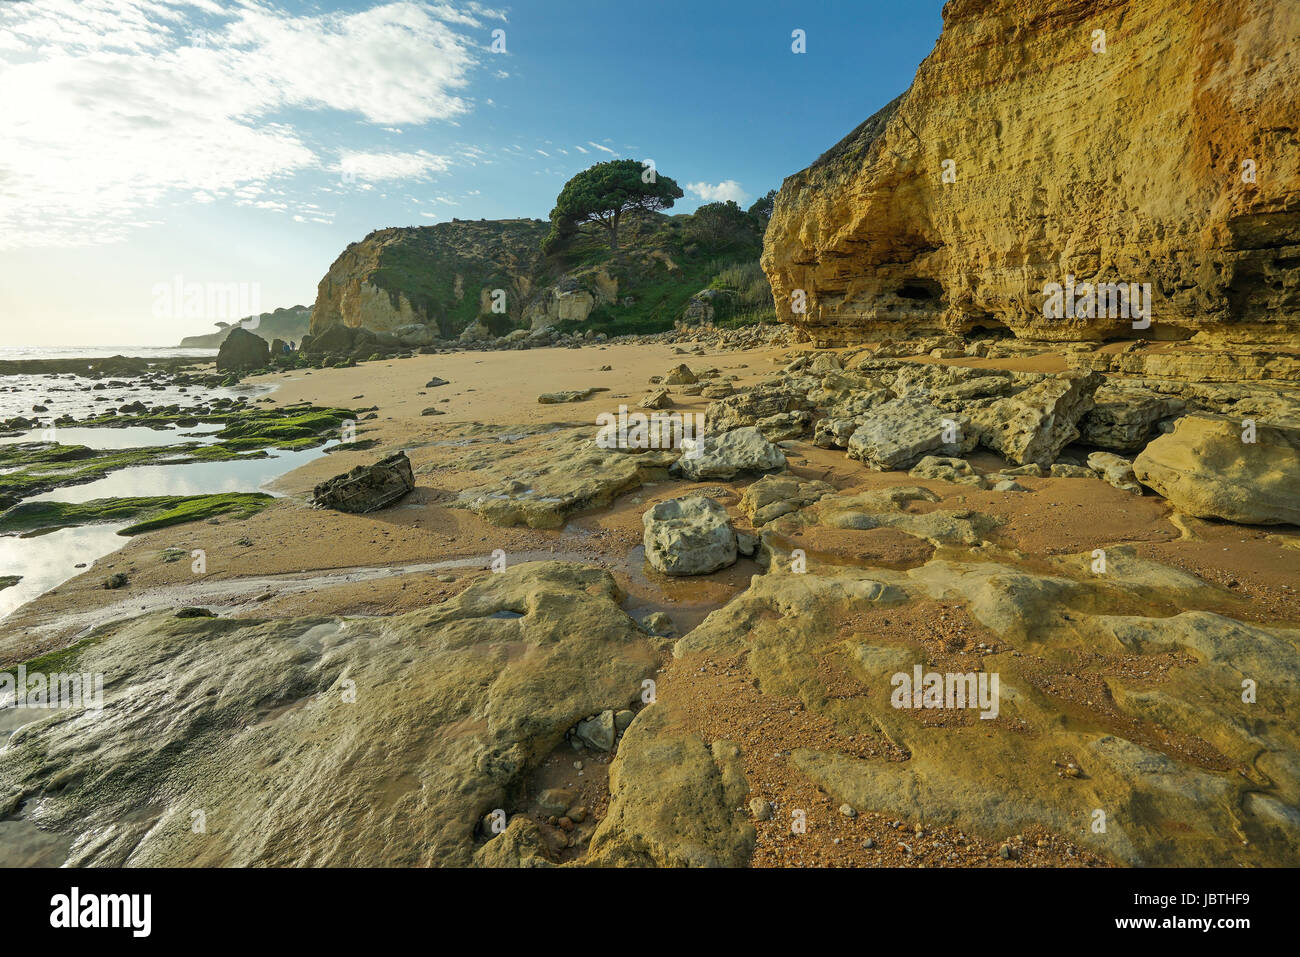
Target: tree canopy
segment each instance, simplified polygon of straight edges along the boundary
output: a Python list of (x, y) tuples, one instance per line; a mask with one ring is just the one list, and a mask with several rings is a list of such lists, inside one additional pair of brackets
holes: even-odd
[(565, 184), (550, 215), (552, 229), (547, 245), (572, 235), (580, 225), (591, 223), (601, 225), (607, 232), (611, 249), (617, 249), (619, 224), (624, 214), (630, 211), (659, 211), (672, 207), (675, 200), (685, 195), (674, 180), (660, 174), (653, 168), (633, 159), (620, 159), (597, 164), (576, 175)]
[(777, 195), (777, 189), (772, 189), (753, 203), (749, 208), (748, 212), (764, 221), (770, 219), (773, 209), (775, 199)]

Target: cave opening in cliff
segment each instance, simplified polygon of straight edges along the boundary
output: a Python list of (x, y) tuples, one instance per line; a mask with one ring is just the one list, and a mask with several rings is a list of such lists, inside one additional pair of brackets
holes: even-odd
[(944, 292), (943, 286), (937, 281), (927, 278), (912, 278), (904, 281), (896, 293), (900, 298), (923, 302), (935, 302), (943, 298)]
[(1014, 333), (1006, 324), (992, 313), (983, 313), (969, 320), (962, 332), (965, 337), (972, 340), (983, 339), (995, 339), (1014, 338)]

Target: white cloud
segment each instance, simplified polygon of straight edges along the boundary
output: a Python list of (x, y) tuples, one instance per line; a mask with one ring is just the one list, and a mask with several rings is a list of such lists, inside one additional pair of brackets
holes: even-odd
[[(178, 197), (247, 198), (245, 188), (324, 166), (309, 134), (297, 126), (294, 111), (342, 111), (380, 127), (454, 120), (471, 109), (463, 94), (480, 57), (478, 33), (484, 19), (503, 19), (501, 12), (478, 5), (417, 0), (375, 0), (359, 11), (296, 15), (273, 8), (267, 0), (33, 0), (0, 4), (0, 248), (114, 242), (152, 218), (141, 213)], [(357, 154), (361, 165), (375, 179), (408, 175), (418, 179), (446, 168), (446, 158), (423, 153)]]
[(612, 149), (592, 141), (588, 141), (588, 144), (598, 150), (603, 151), (611, 155), (617, 156), (618, 154)]
[(705, 202), (724, 202), (730, 200), (743, 205), (750, 197), (735, 180), (726, 180), (716, 184), (710, 184), (706, 182), (700, 182), (687, 184), (686, 189)]
[(414, 152), (343, 152), (333, 170), (349, 180), (378, 181), (401, 179), (426, 180), (431, 174), (444, 172), (451, 166), (449, 157), (429, 153), (422, 150)]

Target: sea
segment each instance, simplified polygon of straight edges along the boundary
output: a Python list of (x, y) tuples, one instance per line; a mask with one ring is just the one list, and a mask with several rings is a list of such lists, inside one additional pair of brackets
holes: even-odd
[[(140, 383), (125, 376), (95, 380), (71, 374), (39, 375), (0, 375), (0, 420), (21, 416), (42, 423), (36, 428), (0, 437), (0, 444), (49, 441), (98, 449), (134, 448), (209, 441), (222, 424), (202, 422), (193, 427), (127, 428), (59, 427), (51, 432), (47, 424), (65, 413), (79, 419), (138, 400), (150, 405), (196, 405), (217, 397), (244, 397), (250, 402), (273, 391), (273, 386), (240, 384), (209, 389)], [(268, 450), (270, 457), (218, 462), (131, 467), (115, 471), (92, 483), (62, 488), (27, 499), (79, 502), (108, 497), (206, 494), (260, 491), (286, 473), (322, 455), (331, 442), (318, 448), (291, 452)], [(117, 534), (130, 523), (107, 523), (70, 528), (35, 536), (0, 535), (0, 576), (21, 575), (18, 584), (0, 590), (0, 624), (20, 606), (78, 574), (126, 544), (128, 539)], [(99, 359), (122, 356), (152, 359), (180, 358), (214, 358), (217, 350), (155, 347), (16, 347), (0, 347), (0, 359)], [(121, 384), (92, 391), (91, 385), (106, 385), (111, 381)], [(47, 411), (33, 411), (38, 404)]]

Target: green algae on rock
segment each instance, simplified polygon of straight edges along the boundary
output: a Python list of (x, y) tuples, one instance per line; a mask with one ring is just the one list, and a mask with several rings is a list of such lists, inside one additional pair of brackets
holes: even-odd
[(77, 503), (46, 501), (20, 503), (0, 514), (0, 534), (39, 534), (76, 525), (137, 520), (119, 533), (128, 536), (168, 526), (229, 514), (244, 518), (256, 513), (275, 500), (266, 493), (216, 493), (207, 495), (109, 498)]

